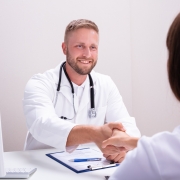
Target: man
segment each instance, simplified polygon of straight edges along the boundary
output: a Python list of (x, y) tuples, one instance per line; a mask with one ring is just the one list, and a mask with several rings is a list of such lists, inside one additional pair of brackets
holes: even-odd
[[(130, 117), (125, 107), (117, 88), (110, 77), (92, 71), (97, 62), (98, 56), (99, 31), (97, 25), (91, 21), (83, 19), (79, 19), (70, 23), (66, 28), (64, 40), (62, 47), (63, 52), (66, 56), (66, 63), (63, 62), (54, 69), (47, 71), (43, 74), (38, 74), (32, 77), (26, 86), (23, 103), (24, 107), (24, 114), (25, 114), (29, 131), (24, 149), (33, 149), (46, 148), (50, 146), (63, 150), (71, 151), (75, 149), (79, 144), (83, 144), (93, 142), (102, 150), (101, 145), (102, 141), (108, 138), (112, 135), (112, 130), (116, 128), (123, 131), (122, 124), (126, 129), (126, 133), (129, 135), (139, 137), (140, 133), (136, 126), (134, 118)], [(119, 154), (117, 153), (109, 155), (105, 154), (104, 156), (108, 159), (120, 162), (124, 159), (126, 152), (124, 151)]]

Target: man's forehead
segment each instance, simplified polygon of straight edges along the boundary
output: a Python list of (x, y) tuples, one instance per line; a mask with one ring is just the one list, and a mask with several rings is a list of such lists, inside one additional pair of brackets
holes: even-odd
[[(86, 45), (86, 42), (80, 41), (76, 41), (75, 43), (82, 45)], [(98, 45), (98, 42), (91, 42), (91, 45)]]

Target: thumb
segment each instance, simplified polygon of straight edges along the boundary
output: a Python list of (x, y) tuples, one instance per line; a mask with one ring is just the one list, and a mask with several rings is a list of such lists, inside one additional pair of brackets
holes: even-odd
[(106, 148), (106, 146), (111, 145), (109, 141), (110, 141), (108, 138), (106, 141), (105, 139), (102, 143), (102, 148)]
[(118, 122), (112, 122), (110, 123), (109, 124), (110, 128), (113, 129), (117, 129), (124, 132), (127, 130), (123, 127), (122, 123)]

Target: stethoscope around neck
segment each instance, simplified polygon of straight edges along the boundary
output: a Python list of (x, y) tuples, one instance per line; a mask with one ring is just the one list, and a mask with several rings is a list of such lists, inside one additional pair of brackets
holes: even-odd
[[(67, 79), (68, 79), (69, 83), (71, 87), (71, 89), (73, 100), (73, 104), (74, 116), (71, 118), (66, 117), (62, 116), (58, 117), (65, 120), (72, 120), (75, 116), (76, 113), (74, 103), (74, 88), (72, 83), (66, 71), (65, 64), (67, 63), (65, 62), (64, 61), (60, 67), (59, 74), (59, 79), (57, 88), (56, 97), (56, 98), (54, 106), (55, 108), (57, 103), (58, 97), (58, 96), (60, 89), (61, 81), (62, 73), (62, 69), (63, 69)], [(89, 110), (88, 114), (89, 118), (95, 118), (96, 116), (96, 112), (94, 102), (94, 86), (92, 78), (90, 74), (88, 74), (90, 85), (90, 96), (91, 108)]]

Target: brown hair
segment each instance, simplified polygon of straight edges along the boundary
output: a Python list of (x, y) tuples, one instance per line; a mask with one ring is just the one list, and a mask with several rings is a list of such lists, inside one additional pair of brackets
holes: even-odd
[(167, 68), (168, 66), (168, 72), (169, 82), (172, 90), (177, 99), (180, 101), (180, 13), (179, 13), (174, 20), (171, 25), (168, 33), (166, 43), (169, 53)]
[(65, 32), (64, 41), (67, 42), (67, 38), (69, 34), (69, 33), (81, 28), (86, 28), (95, 30), (98, 34), (99, 32), (99, 30), (96, 24), (93, 22), (89, 20), (83, 19), (77, 19), (79, 20), (74, 20), (69, 23), (66, 28)]

